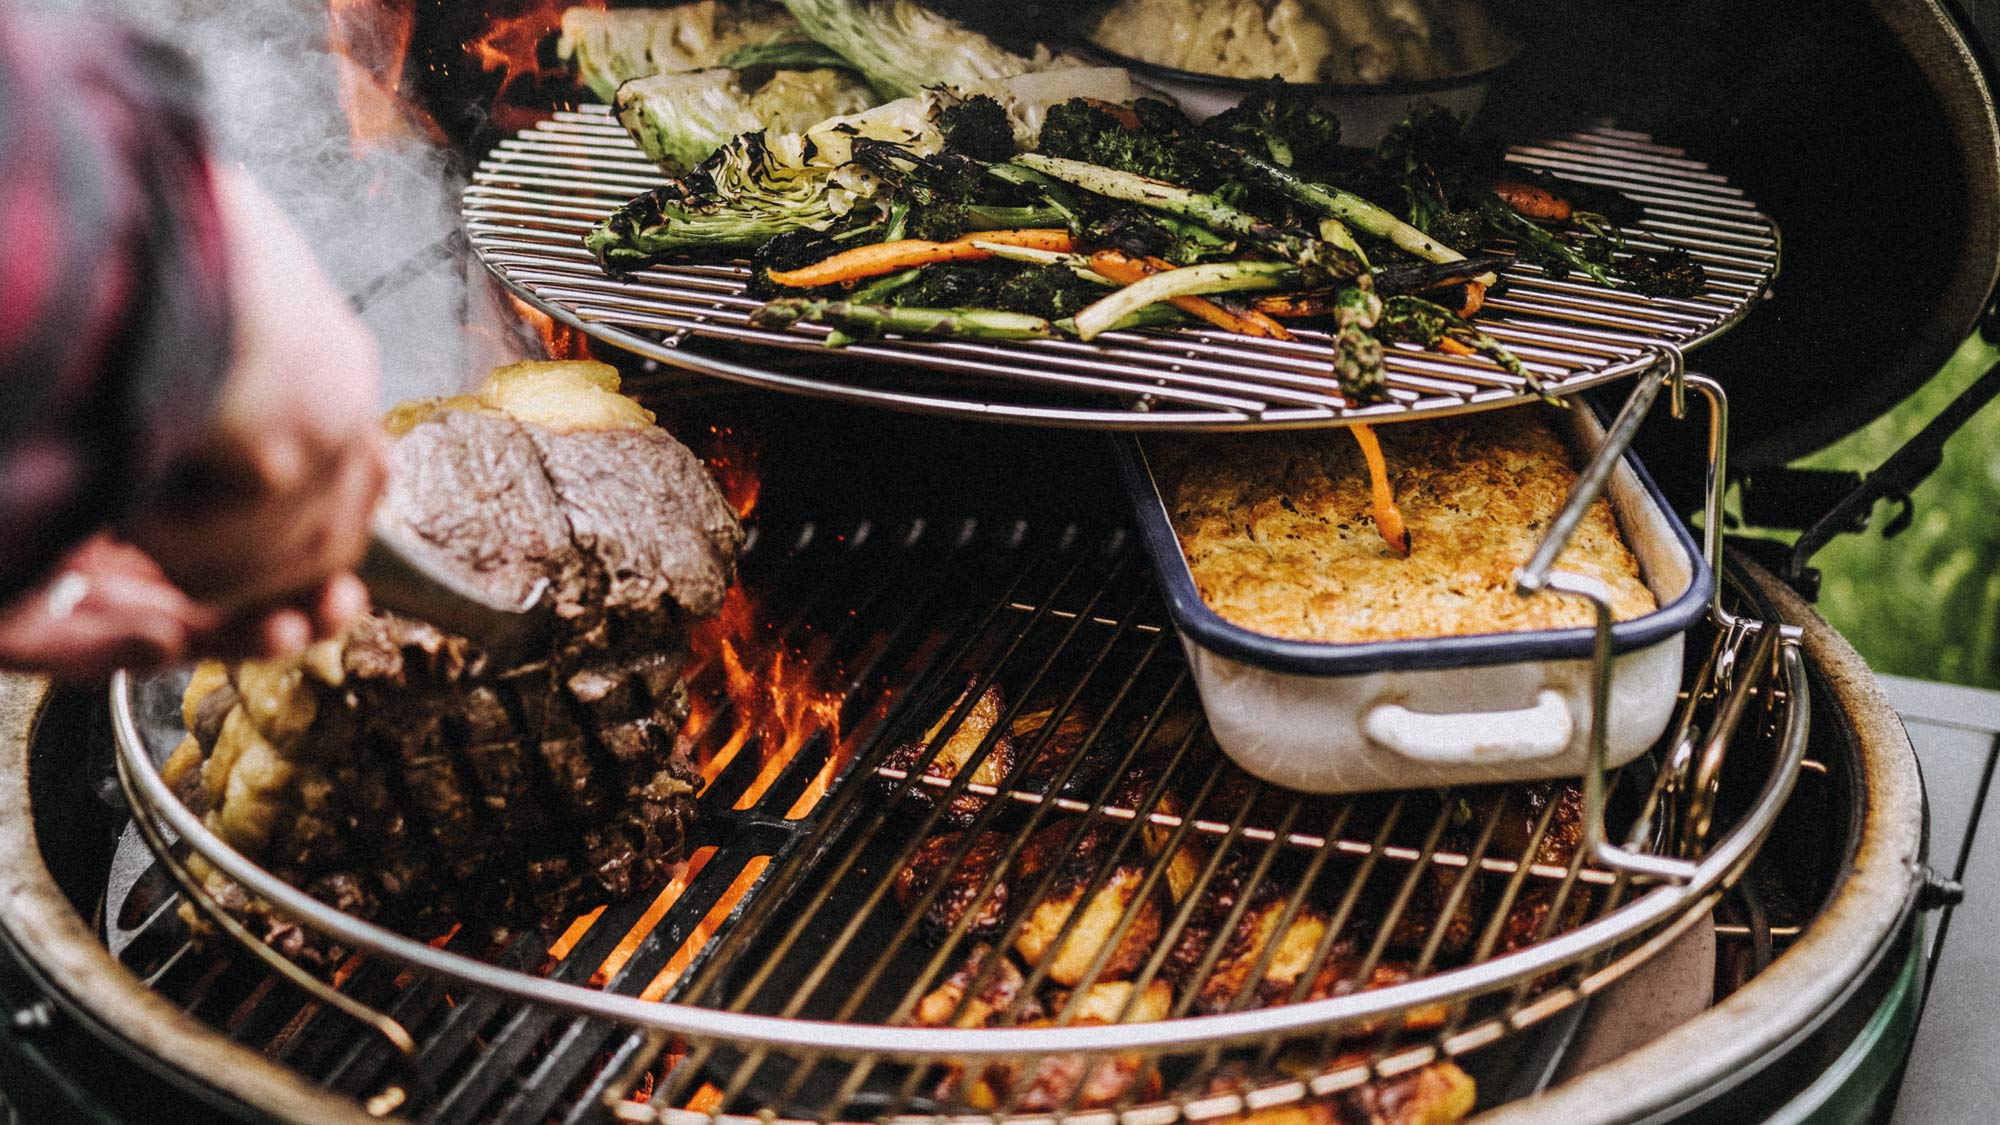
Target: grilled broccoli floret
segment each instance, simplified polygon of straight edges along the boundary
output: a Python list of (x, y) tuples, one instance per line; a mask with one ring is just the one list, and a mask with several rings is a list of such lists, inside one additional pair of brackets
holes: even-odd
[(1484, 244), (1490, 236), (1490, 231), (1484, 218), (1477, 208), (1460, 208), (1433, 213), (1422, 229), (1442, 244), (1470, 250)]
[(1237, 105), (1209, 119), (1205, 126), (1214, 136), (1254, 152), (1267, 155), (1274, 163), (1303, 170), (1320, 170), (1334, 163), (1340, 154), (1341, 125), (1337, 117), (1317, 107), (1308, 96), (1284, 92), (1276, 87), (1247, 97)]
[(1178, 266), (1227, 254), (1235, 249), (1236, 242), (1222, 238), (1202, 227), (1165, 216), (1129, 208), (1104, 208), (1095, 210), (1080, 227), (1081, 239), (1085, 245), (1115, 248), (1135, 257), (1158, 257)]
[(1074, 270), (1064, 265), (1036, 265), (1019, 269), (1000, 283), (993, 293), (993, 306), (1004, 310), (1031, 314), (1054, 320), (1070, 316), (1106, 294), (1105, 287), (1082, 279)]
[(879, 237), (879, 231), (867, 217), (852, 216), (826, 231), (798, 228), (782, 232), (766, 240), (749, 253), (752, 275), (748, 287), (749, 294), (756, 297), (797, 296), (801, 291), (796, 288), (771, 285), (766, 279), (768, 272), (791, 270), (815, 263), (847, 249), (874, 241)]
[(961, 307), (993, 307), (993, 296), (1013, 268), (1009, 263), (969, 262), (928, 266), (910, 283), (899, 288), (890, 296), (890, 303), (899, 306), (934, 308)]
[(1700, 295), (1706, 287), (1705, 269), (1685, 249), (1677, 247), (1663, 251), (1638, 253), (1618, 267), (1617, 272), (1630, 287), (1639, 292), (1651, 296), (1691, 297)]
[(936, 123), (944, 139), (944, 153), (960, 155), (986, 163), (997, 163), (1009, 159), (1014, 153), (1013, 131), (1004, 108), (991, 96), (979, 95), (946, 106), (939, 112)]
[(944, 240), (963, 234), (971, 224), (970, 208), (977, 203), (1005, 202), (1006, 186), (986, 173), (987, 164), (955, 151), (923, 156), (895, 143), (859, 137), (853, 142), (852, 159), (888, 186), (896, 203), (891, 236)]
[(1174, 142), (1143, 128), (1132, 128), (1108, 110), (1079, 97), (1050, 107), (1044, 121), (1036, 150), (1041, 154), (1080, 161), (1161, 180), (1203, 192), (1215, 184), (1217, 178), (1206, 164)]

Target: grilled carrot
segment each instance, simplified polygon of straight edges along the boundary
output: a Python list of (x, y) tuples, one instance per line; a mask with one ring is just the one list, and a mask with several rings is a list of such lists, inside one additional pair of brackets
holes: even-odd
[(1411, 538), (1396, 502), (1387, 474), (1386, 463), (1378, 440), (1372, 429), (1366, 424), (1355, 424), (1350, 427), (1361, 450), (1369, 472), (1372, 493), (1374, 518), (1379, 532), (1385, 541), (1398, 555), (1407, 556), (1412, 548)]
[(1546, 222), (1566, 222), (1571, 218), (1572, 208), (1570, 201), (1539, 186), (1518, 181), (1502, 180), (1491, 185), (1492, 192), (1512, 210), (1528, 218)]
[(1294, 319), (1330, 316), (1334, 311), (1336, 290), (1321, 289), (1258, 296), (1251, 305), (1258, 312), (1275, 318)]
[(910, 239), (872, 244), (843, 251), (814, 264), (795, 269), (769, 272), (768, 279), (776, 285), (805, 288), (823, 286), (888, 274), (909, 268), (950, 261), (979, 260), (992, 257), (992, 251), (973, 244), (979, 242), (1064, 252), (1072, 248), (1070, 234), (1064, 229), (1026, 229), (1022, 230), (980, 231), (946, 242)]
[[(1229, 331), (1255, 336), (1290, 340), (1290, 333), (1270, 317), (1251, 308), (1237, 313), (1207, 298), (1196, 296), (1173, 297), (1168, 302), (1180, 310)], [(1101, 250), (1091, 255), (1090, 266), (1093, 271), (1122, 285), (1132, 284), (1150, 275), (1175, 268), (1172, 264), (1156, 258), (1136, 259), (1116, 250)]]
[(1482, 309), (1487, 287), (1476, 280), (1469, 280), (1464, 283), (1462, 304), (1456, 311), (1461, 318), (1469, 319)]

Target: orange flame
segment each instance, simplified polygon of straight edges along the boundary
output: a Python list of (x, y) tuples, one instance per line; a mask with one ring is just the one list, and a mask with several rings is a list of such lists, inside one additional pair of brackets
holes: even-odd
[(353, 153), (363, 159), (379, 144), (407, 141), (439, 142), (444, 138), (436, 123), (405, 96), (403, 89), (407, 58), (415, 28), (415, 0), (328, 0), (328, 43), (337, 61), (338, 98), (349, 124)]
[(492, 18), (483, 33), (466, 43), (466, 49), (485, 72), (500, 72), (502, 79), (493, 104), (494, 123), (507, 130), (522, 129), (546, 116), (546, 109), (516, 105), (509, 100), (510, 89), (523, 79), (539, 79), (547, 75), (539, 54), (540, 45), (560, 27), (562, 11), (572, 7), (603, 8), (605, 0), (535, 0), (524, 10), (508, 16)]
[(710, 447), (704, 460), (726, 498), (742, 519), (748, 519), (754, 511), (761, 494), (761, 479), (757, 468), (758, 454), (754, 441), (726, 426), (709, 428), (711, 438)]
[(534, 330), (547, 358), (554, 360), (580, 360), (592, 358), (587, 336), (582, 332), (566, 324), (560, 323), (509, 292), (507, 299), (513, 311)]
[[(746, 745), (757, 744), (761, 770), (737, 801), (740, 809), (757, 801), (797, 753), (822, 733), (829, 739), (831, 762), (821, 770), (829, 776), (845, 758), (839, 734), (843, 693), (827, 685), (833, 670), (804, 644), (776, 645), (766, 656), (755, 655), (775, 627), (740, 584), (730, 587), (720, 613), (695, 629), (693, 651), (723, 673), (724, 692), (736, 718), (735, 727), (718, 745), (717, 701), (696, 696), (683, 731), (690, 739), (705, 779), (719, 777)], [(745, 518), (755, 510), (762, 490), (755, 445), (728, 427), (712, 427), (705, 461), (732, 506)]]

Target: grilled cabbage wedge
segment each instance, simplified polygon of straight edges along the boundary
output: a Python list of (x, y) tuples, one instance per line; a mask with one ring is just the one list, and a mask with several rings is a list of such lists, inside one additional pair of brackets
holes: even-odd
[(873, 91), (849, 72), (830, 68), (775, 70), (761, 85), (746, 81), (746, 72), (724, 66), (635, 78), (618, 87), (613, 102), (617, 118), (648, 158), (671, 175), (682, 175), (741, 134), (767, 130), (781, 134), (802, 132), (829, 118), (860, 113), (876, 103)]
[(1039, 46), (1033, 55), (1017, 55), (982, 35), (912, 0), (785, 0), (786, 6), (806, 35), (848, 59), (887, 97), (912, 97), (928, 87), (943, 85), (962, 87), (1038, 71), (1075, 68), (1080, 64), (1072, 57), (1052, 54)]
[(779, 43), (809, 43), (810, 39), (785, 9), (762, 0), (701, 0), (671, 7), (604, 10), (574, 7), (563, 12), (557, 55), (575, 67), (582, 82), (604, 101), (610, 103), (621, 85), (634, 79), (729, 65), (730, 58), (743, 50)]
[(1028, 74), (956, 88), (937, 87), (854, 114), (832, 117), (798, 133), (752, 132), (734, 138), (682, 178), (640, 196), (608, 218), (586, 236), (585, 243), (609, 272), (627, 272), (676, 253), (714, 254), (748, 250), (781, 233), (800, 228), (820, 230), (875, 199), (882, 186), (873, 175), (851, 163), (854, 140), (862, 137), (894, 143), (917, 153), (936, 153), (944, 144), (936, 120), (939, 109), (968, 96), (992, 97), (1006, 112), (1018, 148), (1031, 146), (1050, 107), (1078, 97), (1123, 103), (1139, 96), (1126, 71), (1115, 68), (1077, 68)]

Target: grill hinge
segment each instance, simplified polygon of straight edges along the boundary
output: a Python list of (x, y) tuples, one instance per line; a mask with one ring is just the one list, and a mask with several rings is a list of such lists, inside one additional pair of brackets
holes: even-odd
[[(1792, 469), (1758, 473), (1767, 483), (1744, 482), (1745, 513), (1750, 522), (1764, 526), (1804, 528), (1779, 569), (1779, 575), (1810, 599), (1818, 586), (1818, 573), (1808, 565), (1815, 554), (1836, 536), (1866, 529), (1877, 500), (1892, 500), (1901, 507), (1882, 528), (1884, 539), (1893, 537), (1909, 527), (1913, 517), (1912, 492), (1940, 466), (1946, 442), (2000, 392), (2000, 364), (1994, 364), (1880, 466), (1862, 479), (1847, 473)], [(1842, 479), (1857, 482), (1830, 503), (1826, 502)], [(1812, 519), (1787, 517), (1786, 512), (1822, 512)]]

